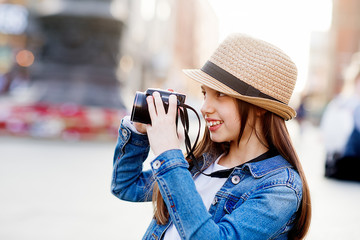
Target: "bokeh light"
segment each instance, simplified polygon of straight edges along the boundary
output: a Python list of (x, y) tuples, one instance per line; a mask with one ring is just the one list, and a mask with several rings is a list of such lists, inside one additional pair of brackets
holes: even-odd
[(22, 50), (18, 52), (16, 56), (16, 61), (20, 66), (24, 67), (28, 67), (32, 65), (34, 61), (34, 56), (32, 52), (28, 50)]

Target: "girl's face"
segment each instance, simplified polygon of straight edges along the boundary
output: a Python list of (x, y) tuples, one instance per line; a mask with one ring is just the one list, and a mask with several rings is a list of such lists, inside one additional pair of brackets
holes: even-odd
[(240, 118), (235, 98), (226, 95), (203, 85), (201, 88), (204, 97), (204, 101), (201, 110), (202, 115), (206, 121), (206, 125), (209, 130), (211, 140), (215, 142), (229, 142), (238, 140), (238, 136), (240, 132)]

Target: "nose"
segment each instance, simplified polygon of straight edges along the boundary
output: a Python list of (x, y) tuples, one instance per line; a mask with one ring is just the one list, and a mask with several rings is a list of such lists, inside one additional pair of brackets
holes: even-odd
[(200, 109), (203, 116), (207, 115), (214, 112), (214, 106), (211, 102), (211, 98), (208, 97), (204, 99), (201, 109)]

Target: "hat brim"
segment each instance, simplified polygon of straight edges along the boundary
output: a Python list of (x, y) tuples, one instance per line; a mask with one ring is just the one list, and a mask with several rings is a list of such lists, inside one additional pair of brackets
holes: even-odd
[(223, 93), (235, 98), (237, 98), (244, 101), (260, 107), (276, 114), (283, 118), (285, 120), (290, 120), (296, 116), (296, 111), (289, 106), (283, 103), (273, 100), (257, 97), (244, 96), (207, 74), (199, 69), (184, 69), (183, 72), (190, 78), (206, 86)]

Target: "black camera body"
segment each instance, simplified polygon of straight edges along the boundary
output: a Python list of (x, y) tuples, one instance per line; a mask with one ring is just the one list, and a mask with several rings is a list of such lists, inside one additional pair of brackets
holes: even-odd
[(141, 92), (137, 91), (135, 97), (131, 115), (131, 121), (136, 122), (147, 124), (150, 124), (151, 122), (150, 116), (148, 111), (148, 107), (147, 103), (146, 98), (147, 97), (151, 95), (155, 92), (159, 92), (164, 105), (164, 106), (166, 113), (168, 109), (169, 97), (171, 94), (176, 95), (177, 99), (177, 105), (179, 106), (184, 103), (185, 103), (186, 96), (183, 94), (178, 93), (164, 90), (160, 89), (148, 88), (145, 92)]

